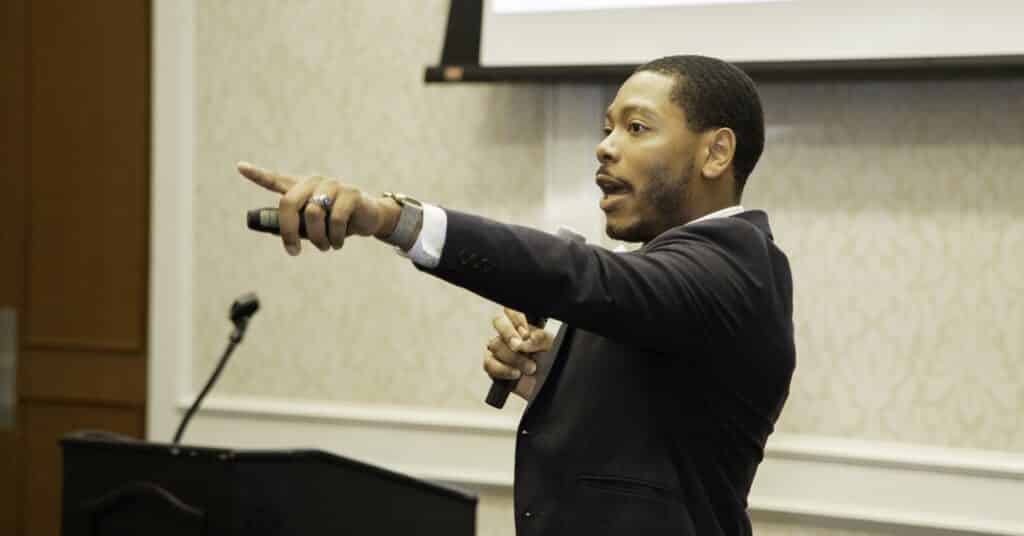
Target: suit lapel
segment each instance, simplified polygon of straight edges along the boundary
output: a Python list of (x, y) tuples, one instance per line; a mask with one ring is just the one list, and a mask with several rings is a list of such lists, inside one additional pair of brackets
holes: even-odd
[(538, 398), (545, 383), (555, 365), (556, 360), (560, 360), (561, 350), (568, 334), (574, 330), (566, 324), (564, 322), (560, 327), (550, 349), (537, 361), (538, 367), (536, 374), (537, 380), (533, 395), (527, 406), (526, 410), (528, 410)]

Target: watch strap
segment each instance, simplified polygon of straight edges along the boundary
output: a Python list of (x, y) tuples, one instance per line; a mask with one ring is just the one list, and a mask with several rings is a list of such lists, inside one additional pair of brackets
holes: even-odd
[(422, 204), (417, 200), (402, 194), (386, 192), (382, 196), (393, 199), (401, 208), (399, 218), (394, 230), (383, 240), (405, 251), (410, 250), (414, 245), (422, 225), (423, 217), (423, 211)]

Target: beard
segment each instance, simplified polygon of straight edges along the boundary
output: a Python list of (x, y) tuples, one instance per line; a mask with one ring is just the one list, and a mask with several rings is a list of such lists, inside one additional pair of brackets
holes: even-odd
[(692, 166), (682, 172), (679, 176), (671, 177), (667, 166), (659, 164), (647, 172), (650, 179), (641, 191), (636, 192), (636, 220), (623, 226), (613, 227), (610, 222), (606, 226), (606, 233), (610, 238), (627, 242), (648, 242), (666, 230), (684, 223), (683, 207), (689, 195), (689, 182), (695, 171)]

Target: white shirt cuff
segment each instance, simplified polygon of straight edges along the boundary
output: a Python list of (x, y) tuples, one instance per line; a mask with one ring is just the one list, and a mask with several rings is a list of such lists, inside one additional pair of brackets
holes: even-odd
[(406, 255), (416, 264), (425, 268), (435, 268), (439, 263), (445, 242), (447, 225), (447, 213), (439, 207), (423, 203), (423, 220), (421, 230), (417, 239)]

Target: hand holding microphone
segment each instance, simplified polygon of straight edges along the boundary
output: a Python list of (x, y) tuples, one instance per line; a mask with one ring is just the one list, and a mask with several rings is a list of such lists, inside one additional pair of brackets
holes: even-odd
[[(533, 315), (527, 316), (522, 313), (506, 308), (505, 313), (507, 322), (500, 317), (495, 319), (494, 326), (499, 333), (499, 340), (492, 340), (488, 347), (492, 354), (485, 359), (484, 368), (494, 381), (485, 399), (486, 404), (502, 409), (510, 392), (515, 392), (525, 399), (531, 399), (536, 381), (533, 375), (536, 370), (536, 364), (530, 355), (549, 350), (554, 340), (543, 329), (548, 319)], [(556, 234), (561, 238), (581, 244), (586, 242), (585, 237), (568, 226), (560, 226)], [(538, 346), (530, 346), (535, 339)]]
[(494, 318), (492, 324), (497, 334), (487, 345), (487, 352), (483, 364), (484, 370), (494, 381), (487, 399), (488, 403), (495, 407), (502, 407), (510, 391), (527, 400), (531, 397), (536, 384), (537, 359), (552, 346), (553, 338), (541, 327), (530, 325), (523, 313), (505, 307), (504, 314)]

